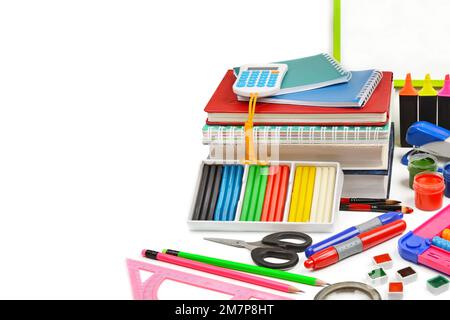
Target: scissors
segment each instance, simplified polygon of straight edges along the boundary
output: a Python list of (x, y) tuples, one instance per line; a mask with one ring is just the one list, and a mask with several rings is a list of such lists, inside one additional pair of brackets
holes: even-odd
[[(295, 266), (299, 260), (297, 253), (305, 251), (312, 243), (311, 237), (306, 234), (299, 232), (279, 232), (277, 233), (269, 234), (260, 241), (254, 242), (248, 242), (241, 240), (218, 238), (204, 238), (204, 240), (210, 241), (222, 244), (250, 250), (252, 259), (257, 265), (274, 269), (287, 269)], [(286, 260), (286, 262), (274, 263), (265, 260), (268, 258), (274, 258)], [(283, 241), (283, 239), (292, 239), (301, 240), (301, 243), (296, 243), (287, 241)]]

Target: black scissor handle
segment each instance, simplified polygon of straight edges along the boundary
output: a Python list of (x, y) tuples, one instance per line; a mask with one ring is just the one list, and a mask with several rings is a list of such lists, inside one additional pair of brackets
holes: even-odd
[[(273, 246), (279, 247), (284, 249), (296, 252), (301, 252), (305, 251), (307, 247), (309, 247), (312, 243), (312, 238), (308, 235), (304, 233), (298, 232), (291, 232), (287, 231), (285, 232), (281, 232), (270, 234), (263, 238), (262, 241), (263, 244)], [(303, 243), (295, 243), (282, 240), (284, 239), (294, 239), (301, 240)]]
[[(286, 269), (294, 267), (299, 261), (297, 253), (293, 251), (289, 251), (284, 249), (278, 248), (264, 247), (260, 247), (252, 250), (251, 252), (251, 256), (253, 260), (257, 265), (273, 269)], [(286, 262), (276, 263), (269, 262), (265, 260), (267, 258), (275, 258), (279, 259), (288, 260)]]

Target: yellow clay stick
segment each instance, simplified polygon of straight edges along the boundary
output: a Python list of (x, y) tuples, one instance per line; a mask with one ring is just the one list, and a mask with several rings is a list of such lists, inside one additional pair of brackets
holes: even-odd
[(314, 188), (316, 172), (316, 168), (314, 167), (310, 167), (310, 171), (309, 173), (306, 191), (305, 204), (303, 213), (301, 221), (304, 222), (308, 222), (310, 219), (311, 210)]

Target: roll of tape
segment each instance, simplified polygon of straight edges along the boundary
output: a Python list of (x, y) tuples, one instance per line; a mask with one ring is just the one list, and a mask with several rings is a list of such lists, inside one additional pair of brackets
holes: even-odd
[(314, 298), (314, 300), (326, 300), (327, 296), (334, 293), (339, 293), (353, 291), (360, 291), (367, 295), (371, 300), (382, 300), (381, 296), (378, 291), (374, 288), (364, 283), (347, 281), (348, 282), (342, 282), (330, 285), (321, 290)]

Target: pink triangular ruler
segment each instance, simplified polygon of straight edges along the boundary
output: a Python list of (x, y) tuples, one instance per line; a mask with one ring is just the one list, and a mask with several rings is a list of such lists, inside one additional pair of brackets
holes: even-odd
[[(171, 280), (201, 288), (223, 293), (232, 296), (231, 300), (248, 300), (252, 298), (262, 300), (291, 300), (291, 299), (281, 296), (228, 283), (221, 281), (192, 274), (139, 261), (127, 259), (127, 263), (134, 300), (158, 300), (158, 290), (161, 284), (166, 280)], [(141, 278), (140, 271), (146, 271), (152, 273), (151, 277), (144, 281)]]

